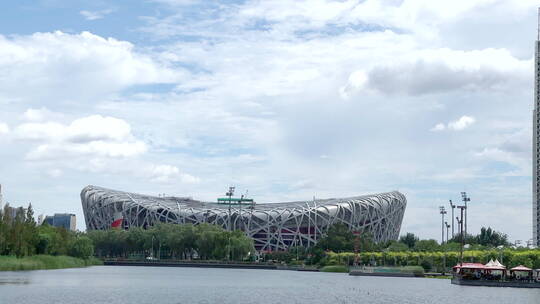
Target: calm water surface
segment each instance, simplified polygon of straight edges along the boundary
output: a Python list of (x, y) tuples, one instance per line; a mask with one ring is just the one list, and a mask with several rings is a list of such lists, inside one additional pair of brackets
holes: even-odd
[(52, 303), (64, 304), (79, 303), (143, 304), (150, 303), (329, 303), (429, 303), (445, 304), (466, 303), (499, 303), (540, 304), (540, 290), (503, 288), (469, 287), (451, 285), (449, 280), (437, 279), (352, 277), (344, 274), (300, 272), (295, 271), (187, 268), (109, 266), (98, 266), (89, 268), (19, 272), (0, 272), (0, 303), (14, 303), (18, 304), (35, 303), (43, 304)]

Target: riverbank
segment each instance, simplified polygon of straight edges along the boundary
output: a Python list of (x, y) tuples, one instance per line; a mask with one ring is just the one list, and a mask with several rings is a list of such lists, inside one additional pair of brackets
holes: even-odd
[(74, 268), (78, 268), (96, 265), (103, 265), (102, 261), (96, 258), (92, 257), (88, 259), (83, 259), (67, 256), (34, 255), (20, 258), (13, 256), (0, 256), (0, 271), (8, 271), (31, 270), (51, 269)]
[(246, 263), (242, 264), (238, 263), (214, 262), (190, 262), (168, 261), (139, 261), (117, 260), (106, 260), (102, 263), (106, 266), (139, 266), (162, 267), (182, 267), (217, 268), (229, 268), (252, 269), (278, 269), (278, 265), (256, 264)]

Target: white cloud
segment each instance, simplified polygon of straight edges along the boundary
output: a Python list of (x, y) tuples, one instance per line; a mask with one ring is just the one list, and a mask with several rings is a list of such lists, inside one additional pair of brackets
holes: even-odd
[(54, 115), (56, 115), (55, 114), (44, 107), (42, 107), (38, 109), (32, 108), (27, 109), (23, 114), (23, 118), (28, 121), (37, 122), (43, 121), (44, 120)]
[(3, 123), (0, 122), (0, 134), (7, 134), (9, 131), (9, 126), (7, 124)]
[(105, 117), (98, 115), (91, 115), (91, 116), (80, 118), (73, 121), (68, 125), (56, 122), (30, 123), (24, 123), (16, 127), (15, 132), (16, 138), (23, 140), (33, 141), (39, 144), (26, 155), (29, 160), (56, 159), (66, 157), (75, 157), (83, 155), (90, 155), (108, 157), (129, 157), (138, 155), (146, 152), (147, 148), (146, 144), (139, 140), (135, 139), (131, 132), (131, 128), (128, 123), (123, 120), (111, 117)]
[(470, 125), (474, 124), (476, 120), (475, 119), (474, 117), (468, 116), (464, 115), (466, 116), (463, 116), (457, 120), (449, 123), (447, 127), (450, 130), (460, 131), (465, 129), (469, 127)]
[(153, 165), (149, 170), (150, 175), (152, 181), (157, 182), (172, 182), (176, 181), (182, 183), (188, 184), (192, 184), (199, 183), (200, 179), (192, 175), (180, 172), (179, 168), (175, 166), (167, 165)]
[(432, 129), (429, 130), (432, 131), (442, 131), (446, 129), (446, 128), (445, 124), (441, 123), (436, 124)]
[(10, 37), (0, 36), (0, 75), (9, 75), (9, 77), (0, 77), (0, 84), (3, 88), (0, 97), (26, 101), (28, 105), (39, 101), (43, 104), (48, 103), (52, 100), (85, 100), (120, 90), (133, 85), (159, 83), (170, 83), (179, 80), (185, 73), (179, 69), (173, 71), (149, 56), (136, 51), (131, 43), (110, 38), (104, 38), (89, 32), (83, 32), (79, 34), (69, 34), (57, 31), (50, 33), (37, 33), (27, 36), (14, 36)]
[(114, 11), (111, 9), (106, 9), (108, 10), (90, 11), (86, 10), (82, 10), (79, 12), (86, 20), (90, 20), (90, 21), (104, 18), (105, 16), (106, 15), (111, 13)]
[(434, 132), (448, 130), (457, 131), (461, 131), (467, 128), (476, 122), (476, 121), (475, 117), (465, 115), (461, 117), (458, 120), (450, 122), (446, 125), (443, 123), (439, 123), (437, 124), (432, 128), (429, 130)]
[[(468, 51), (459, 51), (447, 49), (432, 49), (430, 50), (420, 50), (402, 55), (394, 56), (384, 62), (380, 61), (372, 65), (368, 72), (358, 71), (353, 73), (349, 79), (348, 86), (359, 89), (367, 89), (386, 94), (398, 94), (419, 95), (433, 93), (439, 93), (458, 90), (475, 91), (512, 90), (516, 85), (525, 87), (530, 78), (531, 60), (520, 60), (512, 56), (506, 49), (491, 49)], [(354, 77), (357, 72), (363, 75), (361, 85), (355, 84)]]

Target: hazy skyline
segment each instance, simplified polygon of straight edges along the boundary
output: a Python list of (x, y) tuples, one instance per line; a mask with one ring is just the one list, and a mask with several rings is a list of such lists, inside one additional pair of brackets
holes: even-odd
[(32, 201), (37, 213), (73, 212), (78, 216), (78, 229), (85, 229), (79, 193), (87, 184), (140, 193), (190, 196), (203, 200), (216, 200), (231, 184), (261, 202), (337, 197), (400, 190), (409, 199), (401, 232), (413, 232), (424, 238), (441, 238), (438, 206), (459, 201), (461, 190), (470, 194), (469, 232), (477, 233), (482, 225), (508, 233), (511, 239), (531, 239), (531, 144), (533, 97), (533, 60), (538, 1), (524, 0), (435, 1), (431, 0), (343, 1), (225, 1), (220, 3), (192, 0), (133, 1), (45, 1), (5, 1), (0, 6), (0, 178), (5, 200), (19, 206)]

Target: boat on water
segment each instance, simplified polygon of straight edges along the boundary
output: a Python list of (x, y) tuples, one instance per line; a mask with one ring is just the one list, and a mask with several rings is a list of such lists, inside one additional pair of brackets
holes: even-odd
[(497, 260), (490, 260), (487, 264), (475, 263), (460, 263), (453, 267), (453, 275), (451, 281), (452, 284), (460, 285), (473, 286), (502, 287), (527, 288), (540, 288), (540, 269), (533, 270), (533, 269), (520, 265), (509, 270)]

